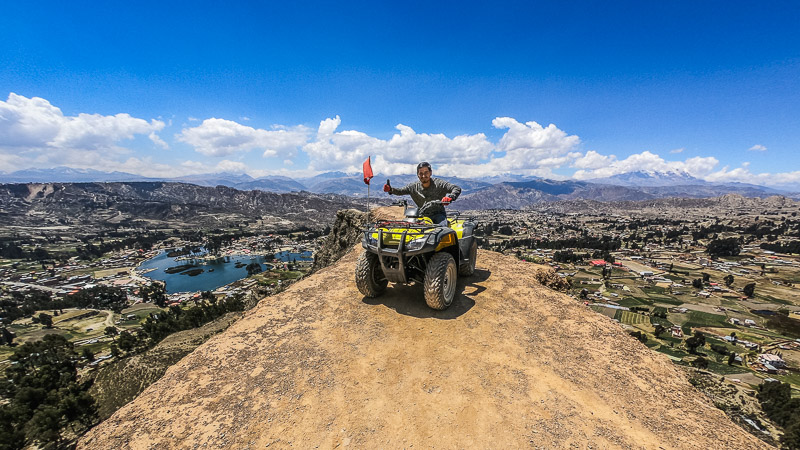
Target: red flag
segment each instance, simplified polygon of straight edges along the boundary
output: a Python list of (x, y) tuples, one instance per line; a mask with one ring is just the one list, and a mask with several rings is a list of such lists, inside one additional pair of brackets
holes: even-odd
[(371, 178), (373, 178), (373, 174), (370, 162), (370, 157), (368, 157), (366, 161), (363, 164), (363, 177), (365, 184), (369, 185), (370, 183)]

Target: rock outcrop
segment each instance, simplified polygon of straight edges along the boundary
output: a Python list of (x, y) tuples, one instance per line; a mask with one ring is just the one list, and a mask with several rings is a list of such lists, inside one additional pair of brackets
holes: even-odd
[(325, 239), (319, 251), (315, 252), (312, 270), (315, 271), (334, 263), (351, 250), (353, 246), (361, 242), (362, 232), (367, 223), (382, 219), (398, 220), (403, 218), (402, 208), (394, 207), (381, 207), (370, 210), (369, 220), (366, 212), (353, 209), (341, 210), (337, 212), (335, 221), (330, 233)]
[(459, 281), (455, 302), (446, 312), (427, 309), (419, 286), (393, 286), (381, 297), (367, 300), (355, 289), (353, 270), (360, 248), (353, 248), (339, 261), (292, 285), (283, 293), (265, 299), (224, 332), (210, 339), (167, 371), (164, 377), (81, 439), (77, 448), (305, 448), (351, 446), (359, 448), (588, 448), (715, 448), (744, 449), (768, 447), (734, 424), (690, 384), (665, 356), (653, 352), (621, 330), (618, 324), (562, 294), (539, 285), (530, 264), (493, 252), (479, 251), (476, 275)]

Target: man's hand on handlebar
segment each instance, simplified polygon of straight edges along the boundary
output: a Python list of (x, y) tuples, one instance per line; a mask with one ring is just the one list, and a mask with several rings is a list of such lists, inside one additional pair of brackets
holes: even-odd
[(448, 197), (450, 196), (444, 196), (446, 197), (442, 198), (441, 203), (444, 205), (448, 205), (452, 202), (452, 198)]

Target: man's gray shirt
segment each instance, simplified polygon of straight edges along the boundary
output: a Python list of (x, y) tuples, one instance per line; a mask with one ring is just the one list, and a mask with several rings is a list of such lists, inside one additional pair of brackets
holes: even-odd
[(419, 208), (419, 216), (432, 217), (437, 214), (444, 214), (446, 209), (440, 204), (425, 204), (428, 202), (441, 199), (446, 196), (454, 200), (457, 199), (461, 192), (461, 188), (446, 181), (436, 178), (431, 177), (431, 183), (427, 189), (423, 188), (422, 183), (418, 181), (409, 184), (401, 188), (392, 188), (390, 193), (394, 195), (410, 195)]

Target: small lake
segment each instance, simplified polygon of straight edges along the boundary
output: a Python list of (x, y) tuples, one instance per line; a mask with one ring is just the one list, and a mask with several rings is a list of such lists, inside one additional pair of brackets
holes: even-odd
[[(186, 259), (182, 257), (176, 262), (177, 257), (167, 257), (167, 251), (163, 251), (156, 256), (141, 263), (136, 270), (143, 276), (155, 280), (164, 281), (166, 285), (166, 292), (170, 294), (181, 292), (197, 292), (216, 289), (233, 282), (247, 277), (246, 265), (255, 262), (261, 264), (262, 270), (268, 270), (272, 268), (271, 264), (265, 263), (264, 256), (227, 256), (212, 262), (199, 259)], [(165, 270), (171, 267), (193, 264), (204, 271), (194, 276), (178, 273), (166, 273)], [(297, 253), (281, 252), (282, 257), (274, 256), (284, 262), (313, 260), (311, 252)], [(156, 269), (143, 274), (147, 269)]]

